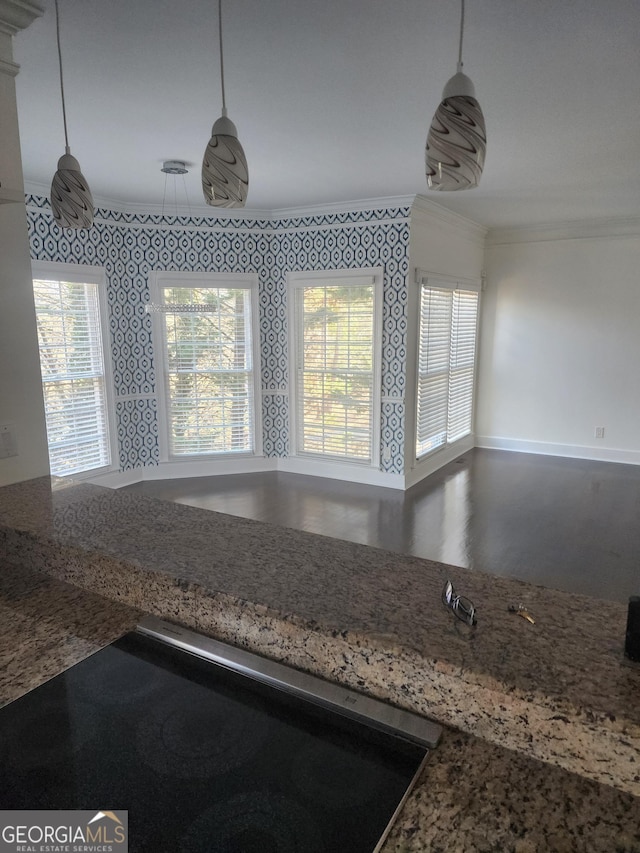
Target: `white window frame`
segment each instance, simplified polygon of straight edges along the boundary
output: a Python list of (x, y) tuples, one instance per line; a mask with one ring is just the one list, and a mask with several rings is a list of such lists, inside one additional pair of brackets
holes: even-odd
[[(380, 465), (382, 353), (383, 309), (383, 267), (373, 267), (369, 268), (344, 269), (321, 271), (288, 272), (289, 377), (290, 401), (289, 411), (291, 455), (298, 458), (378, 469)], [(374, 290), (373, 345), (373, 384), (371, 438), (371, 460), (365, 460), (303, 451), (299, 446), (298, 420), (297, 344), (298, 334), (296, 291), (306, 287), (336, 286), (342, 283), (346, 286), (353, 286), (359, 284), (373, 286)]]
[[(413, 427), (413, 444), (412, 451), (414, 460), (419, 463), (474, 434), (474, 426), (476, 399), (477, 369), (479, 338), (479, 325), (480, 321), (482, 281), (477, 279), (470, 279), (426, 272), (421, 270), (416, 270), (416, 282), (418, 289), (416, 333), (415, 366), (416, 375), (415, 388), (415, 411)], [(421, 338), (420, 328), (421, 324), (422, 302), (422, 293), (425, 288), (447, 291), (453, 293), (457, 291), (474, 292), (478, 295), (475, 330), (475, 343), (472, 387), (471, 424), (470, 432), (451, 441), (448, 435), (444, 443), (419, 455), (418, 452), (418, 427), (420, 370), (419, 366)]]
[[(149, 284), (152, 307), (152, 318), (154, 359), (158, 408), (160, 462), (195, 464), (204, 460), (252, 458), (263, 454), (262, 437), (261, 372), (258, 288), (258, 276), (254, 274), (232, 273), (169, 271), (153, 271), (150, 276)], [(221, 451), (210, 453), (188, 454), (171, 454), (170, 449), (169, 400), (165, 362), (167, 347), (162, 311), (154, 311), (153, 306), (164, 306), (164, 289), (173, 286), (177, 287), (208, 288), (228, 287), (245, 289), (249, 292), (251, 321), (251, 346), (253, 370), (252, 394), (254, 434), (253, 439), (253, 451)]]
[(106, 465), (63, 476), (68, 476), (74, 479), (89, 479), (101, 474), (119, 470), (119, 458), (111, 350), (106, 276), (104, 268), (96, 266), (72, 264), (57, 262), (32, 261), (32, 280), (66, 281), (96, 285), (98, 297), (99, 323), (101, 342), (105, 396), (107, 436), (107, 446), (110, 462)]

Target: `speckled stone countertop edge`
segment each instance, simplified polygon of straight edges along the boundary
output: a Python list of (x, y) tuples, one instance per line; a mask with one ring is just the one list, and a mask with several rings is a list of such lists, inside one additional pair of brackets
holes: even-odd
[(640, 767), (638, 760), (640, 729), (623, 721), (600, 718), (560, 700), (550, 702), (544, 697), (518, 695), (517, 691), (506, 692), (500, 685), (493, 689), (465, 681), (463, 673), (425, 659), (416, 651), (393, 645), (384, 648), (378, 641), (373, 646), (370, 637), (352, 632), (323, 632), (320, 625), (305, 625), (295, 616), (282, 616), (261, 607), (258, 612), (250, 602), (241, 602), (224, 595), (207, 596), (198, 600), (196, 626), (200, 631), (360, 691), (509, 749), (638, 796), (640, 792)]
[(264, 605), (247, 602), (223, 592), (215, 592), (158, 571), (75, 546), (61, 545), (48, 537), (5, 529), (2, 536), (6, 556), (13, 564), (25, 562), (68, 583), (210, 635), (372, 695), (494, 743), (639, 796), (640, 780), (636, 758), (640, 744), (640, 729), (624, 720), (598, 717), (559, 698), (551, 700), (544, 695), (525, 694), (499, 683), (481, 684), (467, 678), (467, 673), (442, 661), (431, 660), (398, 644), (393, 637), (332, 630), (293, 614), (281, 614)]
[[(593, 708), (586, 702), (579, 706), (565, 700), (560, 687), (556, 695), (534, 690), (523, 691), (485, 672), (480, 672), (467, 664), (449, 661), (403, 639), (390, 632), (362, 631), (341, 628), (320, 619), (303, 617), (294, 612), (277, 609), (270, 605), (244, 598), (191, 580), (186, 574), (179, 575), (128, 557), (124, 559), (79, 545), (62, 543), (51, 537), (30, 531), (7, 528), (0, 523), (0, 549), (4, 538), (7, 547), (14, 549), (13, 560), (22, 562), (31, 555), (32, 560), (39, 563), (39, 568), (63, 580), (99, 593), (113, 600), (126, 599), (129, 604), (143, 609), (151, 588), (144, 585), (146, 580), (174, 595), (172, 612), (187, 626), (198, 623), (193, 614), (194, 596), (211, 597), (228, 606), (250, 607), (256, 615), (280, 619), (305, 631), (313, 631), (336, 638), (340, 636), (357, 648), (382, 651), (386, 654), (414, 655), (416, 661), (425, 662), (437, 672), (463, 680), (469, 686), (478, 686), (499, 694), (519, 695), (525, 702), (547, 704), (554, 713), (573, 710), (587, 718), (591, 724), (605, 723), (621, 733), (629, 731), (629, 721)], [(638, 676), (637, 684), (640, 688), (640, 665), (627, 669), (631, 678)], [(620, 654), (616, 664), (625, 672), (625, 662)], [(113, 579), (122, 581), (122, 588), (114, 584)], [(640, 730), (634, 720), (630, 728)]]
[[(7, 557), (17, 564), (31, 561), (38, 568), (64, 581), (117, 601), (121, 600), (132, 606), (172, 618), (188, 627), (208, 628), (196, 614), (206, 599), (215, 602), (216, 611), (228, 607), (242, 614), (250, 610), (255, 618), (274, 621), (280, 625), (291, 625), (297, 630), (343, 640), (351, 647), (367, 654), (377, 651), (389, 656), (399, 655), (413, 660), (413, 665), (423, 664), (443, 676), (460, 680), (470, 687), (481, 687), (497, 694), (517, 695), (530, 704), (549, 704), (554, 713), (561, 709), (587, 715), (591, 722), (607, 722), (622, 732), (629, 728), (625, 719), (612, 719), (610, 715), (596, 712), (585, 705), (579, 709), (559, 696), (550, 698), (543, 692), (530, 691), (524, 692), (492, 676), (423, 652), (420, 648), (408, 644), (392, 633), (372, 632), (338, 628), (319, 619), (304, 618), (295, 613), (278, 610), (269, 605), (239, 597), (222, 590), (205, 587), (185, 576), (177, 576), (135, 560), (122, 559), (77, 545), (60, 543), (53, 538), (28, 531), (7, 528), (0, 524), (0, 548), (4, 540)], [(157, 600), (160, 590), (171, 595), (171, 613), (165, 614), (165, 597), (158, 607)]]

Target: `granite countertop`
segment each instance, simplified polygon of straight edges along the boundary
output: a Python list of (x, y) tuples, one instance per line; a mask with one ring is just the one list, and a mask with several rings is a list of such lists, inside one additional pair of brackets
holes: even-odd
[[(453, 730), (445, 729), (441, 744), (431, 753), (423, 774), (395, 824), (382, 853), (510, 853), (614, 853), (640, 853), (640, 799), (623, 792)], [(140, 616), (136, 610), (23, 567), (4, 565), (0, 574), (0, 705), (13, 700), (132, 629)]]
[(112, 642), (136, 626), (140, 616), (139, 611), (61, 582), (26, 567), (13, 567), (0, 563), (0, 706), (15, 699)]
[[(40, 479), (0, 489), (0, 557), (15, 565), (25, 563), (75, 585), (159, 615), (391, 701), (492, 744), (640, 796), (640, 671), (622, 665), (626, 611), (622, 604), (591, 599), (343, 541), (89, 485)], [(446, 577), (475, 602), (479, 615), (478, 627), (471, 632), (440, 604), (441, 588)], [(535, 617), (535, 626), (507, 610), (508, 604), (524, 602)]]

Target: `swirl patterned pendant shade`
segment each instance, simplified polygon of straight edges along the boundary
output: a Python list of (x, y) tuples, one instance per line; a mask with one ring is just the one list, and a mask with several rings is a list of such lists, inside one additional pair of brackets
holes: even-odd
[(215, 207), (234, 208), (244, 207), (247, 198), (249, 177), (246, 157), (242, 146), (239, 141), (236, 126), (227, 116), (224, 77), (222, 29), (222, 0), (218, 0), (219, 47), (222, 101), (222, 115), (213, 125), (212, 134), (204, 154), (202, 166), (202, 186), (204, 198), (207, 204)]
[(248, 190), (248, 168), (244, 151), (238, 139), (234, 123), (224, 115), (213, 124), (212, 135), (204, 154), (202, 168), (202, 186), (205, 199), (208, 205), (229, 208), (236, 208), (245, 206)]
[(474, 85), (468, 76), (462, 73), (462, 48), (464, 25), (464, 0), (461, 0), (461, 18), (459, 52), (457, 72), (445, 85), (441, 102), (434, 115), (428, 133), (425, 152), (427, 185), (430, 190), (455, 191), (477, 187), (483, 171), (486, 151), (486, 132), (484, 116), (475, 95)]
[(78, 161), (71, 155), (67, 148), (67, 153), (58, 160), (58, 167), (52, 182), (50, 197), (52, 211), (55, 221), (62, 227), (78, 229), (88, 229), (93, 225), (94, 205), (92, 196), (89, 186), (80, 169)]
[(483, 169), (486, 150), (486, 133), (484, 117), (471, 83), (467, 76), (459, 72), (446, 85), (441, 102), (432, 120), (426, 143), (426, 175), (429, 189), (451, 191), (473, 188), (478, 186)]
[(58, 50), (60, 84), (65, 140), (65, 154), (59, 159), (51, 187), (50, 202), (55, 221), (62, 227), (74, 229), (88, 229), (93, 225), (94, 203), (89, 186), (81, 171), (77, 160), (70, 152), (68, 137), (60, 39), (60, 32), (58, 0), (55, 1), (57, 46)]

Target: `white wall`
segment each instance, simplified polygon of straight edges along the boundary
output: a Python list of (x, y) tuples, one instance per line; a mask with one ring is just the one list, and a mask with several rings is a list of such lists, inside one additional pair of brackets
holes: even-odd
[[(0, 459), (0, 486), (50, 473), (49, 467), (34, 307), (25, 205), (23, 200), (19, 203), (0, 203), (0, 425), (12, 425), (18, 455)], [(0, 182), (11, 197), (24, 198), (14, 79), (18, 67), (13, 64), (11, 36), (0, 31)], [(0, 4), (0, 24), (3, 10)]]
[(418, 330), (419, 322), (419, 287), (415, 278), (416, 269), (431, 273), (471, 280), (480, 281), (482, 274), (486, 229), (474, 222), (451, 212), (423, 197), (418, 196), (412, 210), (408, 278), (407, 321), (407, 361), (405, 399), (406, 416), (405, 423), (405, 487), (410, 487), (463, 452), (474, 444), (473, 436), (451, 447), (445, 448), (417, 462), (415, 458), (415, 438)]
[[(476, 430), (476, 443), (480, 446), (640, 463), (640, 233), (613, 237), (611, 227), (587, 236), (571, 235), (561, 239), (524, 234), (502, 243), (490, 234), (486, 254), (486, 291), (483, 297)], [(603, 440), (593, 437), (596, 425), (606, 428)]]

